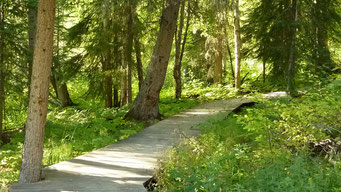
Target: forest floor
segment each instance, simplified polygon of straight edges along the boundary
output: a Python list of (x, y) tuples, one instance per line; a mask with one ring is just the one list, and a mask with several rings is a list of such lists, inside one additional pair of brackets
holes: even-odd
[(195, 126), (206, 121), (211, 117), (218, 114), (222, 114), (222, 118), (226, 117), (230, 112), (244, 103), (251, 102), (246, 98), (238, 98), (234, 99), (210, 101), (196, 106), (179, 114), (159, 122), (141, 131), (137, 134), (119, 142), (75, 158), (71, 160), (62, 162), (43, 169), (43, 174), (44, 180), (34, 184), (14, 184), (10, 191), (16, 192), (21, 191), (118, 191), (122, 192), (127, 191), (145, 191), (142, 184), (154, 174), (158, 159), (163, 156), (166, 149), (171, 148), (183, 138), (199, 135), (199, 131)]

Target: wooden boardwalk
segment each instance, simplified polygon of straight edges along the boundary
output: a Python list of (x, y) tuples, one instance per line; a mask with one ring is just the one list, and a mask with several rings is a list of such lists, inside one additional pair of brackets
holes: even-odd
[(124, 192), (139, 192), (146, 191), (142, 184), (153, 175), (157, 161), (163, 154), (166, 149), (170, 148), (180, 141), (183, 134), (187, 136), (195, 136), (199, 134), (199, 130), (195, 128), (197, 124), (207, 121), (210, 117), (222, 112), (224, 118), (230, 112), (242, 104), (250, 101), (244, 97), (236, 99), (213, 101), (201, 104), (188, 110), (148, 127), (137, 134), (127, 139), (100, 149), (75, 158), (71, 160), (62, 162), (43, 169), (43, 174), (45, 180), (32, 184), (14, 184), (10, 191), (15, 192), (33, 192), (46, 191), (50, 192), (73, 191), (82, 191), (90, 192), (101, 191)]

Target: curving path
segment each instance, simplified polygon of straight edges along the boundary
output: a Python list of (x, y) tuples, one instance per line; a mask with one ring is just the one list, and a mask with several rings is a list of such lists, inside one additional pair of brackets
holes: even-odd
[(15, 192), (38, 192), (42, 191), (55, 192), (69, 191), (94, 192), (104, 191), (119, 192), (141, 192), (146, 191), (142, 184), (144, 182), (152, 176), (158, 159), (162, 156), (163, 152), (178, 142), (184, 134), (188, 136), (195, 136), (199, 134), (199, 130), (195, 129), (195, 125), (205, 122), (210, 117), (219, 113), (223, 113), (222, 117), (224, 117), (230, 112), (242, 104), (250, 102), (247, 98), (236, 98), (238, 99), (220, 100), (204, 103), (164, 120), (144, 129), (137, 134), (127, 139), (100, 149), (75, 158), (71, 160), (62, 162), (43, 169), (43, 176), (45, 180), (32, 184), (14, 184), (10, 191)]

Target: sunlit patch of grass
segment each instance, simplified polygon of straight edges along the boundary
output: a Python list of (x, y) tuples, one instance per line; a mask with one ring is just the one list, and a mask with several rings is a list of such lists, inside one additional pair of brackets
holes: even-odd
[(259, 104), (244, 110), (239, 115), (229, 115), (226, 119), (213, 118), (200, 126), (202, 133), (199, 137), (187, 139), (169, 151), (168, 155), (161, 161), (157, 176), (160, 191), (264, 191), (341, 191), (341, 167), (340, 154), (332, 150), (327, 155), (312, 153), (309, 143), (328, 138), (340, 139), (340, 94), (341, 82), (335, 82), (322, 89), (313, 91), (300, 98), (292, 99), (268, 100), (258, 100)]

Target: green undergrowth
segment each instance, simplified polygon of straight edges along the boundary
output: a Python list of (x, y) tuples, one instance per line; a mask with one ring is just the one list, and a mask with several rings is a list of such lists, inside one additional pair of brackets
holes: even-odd
[[(76, 100), (77, 106), (69, 107), (62, 109), (56, 106), (50, 105), (46, 124), (43, 163), (44, 167), (66, 160), (68, 160), (85, 153), (108, 145), (124, 139), (137, 133), (145, 127), (143, 123), (132, 120), (128, 120), (122, 119), (131, 106), (127, 106), (120, 108), (104, 109), (102, 103), (88, 102), (82, 99)], [(3, 191), (7, 191), (10, 184), (16, 182), (18, 177), (21, 163), (21, 155), (23, 147), (24, 135), (24, 131), (18, 131), (13, 136), (11, 142), (0, 147), (0, 186)], [(197, 104), (198, 101), (191, 99), (184, 99), (178, 100), (166, 97), (163, 97), (160, 101), (160, 112), (164, 115), (163, 118), (176, 114)]]
[[(231, 114), (224, 119), (216, 117), (199, 126), (203, 132), (199, 137), (187, 139), (177, 146), (170, 150), (160, 163), (160, 167), (157, 173), (158, 185), (157, 191), (205, 191), (209, 192), (216, 191), (271, 191), (275, 192), (280, 191), (330, 191), (334, 192), (341, 191), (341, 149), (335, 142), (340, 141), (341, 131), (341, 81), (335, 81), (334, 83), (295, 99), (288, 98), (265, 100), (256, 96), (257, 105), (251, 108), (244, 108), (240, 114)], [(326, 147), (318, 144), (324, 141), (334, 141), (335, 145), (329, 143)]]

